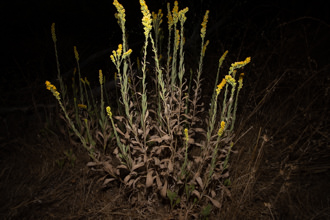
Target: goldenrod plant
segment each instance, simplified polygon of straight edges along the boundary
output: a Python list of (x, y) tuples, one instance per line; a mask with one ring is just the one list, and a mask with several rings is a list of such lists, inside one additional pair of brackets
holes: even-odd
[[(79, 68), (79, 55), (75, 47), (74, 52), (76, 58), (79, 78), (79, 86), (74, 86), (73, 110), (67, 110), (61, 101), (60, 94), (54, 85), (47, 81), (46, 86), (53, 94), (58, 101), (68, 125), (79, 139), (93, 160), (88, 166), (101, 166), (110, 176), (104, 178), (105, 185), (111, 181), (118, 180), (127, 187), (132, 188), (133, 195), (138, 191), (147, 197), (152, 194), (168, 199), (172, 210), (179, 209), (185, 209), (188, 214), (195, 208), (199, 211), (201, 216), (208, 216), (211, 209), (207, 204), (211, 203), (215, 208), (221, 208), (222, 198), (229, 177), (230, 153), (233, 147), (234, 125), (237, 115), (239, 93), (243, 86), (243, 72), (236, 80), (239, 71), (250, 62), (250, 58), (232, 64), (227, 74), (223, 74), (220, 70), (229, 51), (224, 52), (219, 59), (218, 69), (208, 116), (205, 119), (203, 104), (201, 100), (203, 69), (203, 62), (209, 42), (206, 38), (207, 26), (209, 11), (205, 12), (200, 32), (201, 43), (198, 70), (192, 70), (187, 74), (184, 54), (185, 34), (184, 25), (187, 20), (186, 14), (189, 8), (180, 9), (176, 0), (172, 9), (168, 2), (167, 7), (167, 17), (168, 37), (166, 62), (160, 62), (160, 36), (163, 13), (160, 9), (157, 13), (150, 13), (145, 0), (140, 0), (144, 38), (142, 57), (138, 58), (138, 65), (139, 71), (133, 71), (134, 67), (129, 60), (132, 52), (128, 45), (125, 27), (126, 17), (124, 7), (116, 0), (113, 3), (117, 10), (115, 16), (122, 32), (122, 40), (112, 52), (110, 58), (116, 69), (120, 90), (118, 108), (123, 107), (124, 111), (123, 115), (115, 115), (117, 111), (113, 111), (109, 103), (104, 101), (104, 91), (105, 78), (101, 69), (98, 74), (101, 91), (101, 99), (98, 106), (96, 100), (87, 89), (89, 83), (86, 78), (82, 78)], [(105, 158), (117, 157), (121, 164), (111, 164), (111, 160)], [(135, 86), (134, 80), (140, 80), (140, 86)], [(146, 60), (149, 55), (153, 58), (152, 62)], [(54, 39), (55, 33), (52, 27), (52, 34)]]

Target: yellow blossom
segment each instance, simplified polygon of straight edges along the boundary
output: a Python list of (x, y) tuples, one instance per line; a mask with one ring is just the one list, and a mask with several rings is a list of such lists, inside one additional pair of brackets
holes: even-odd
[(219, 137), (222, 136), (223, 133), (225, 129), (225, 125), (226, 125), (224, 121), (221, 121), (221, 125), (219, 131), (218, 130), (218, 135)]
[(176, 49), (178, 49), (180, 41), (180, 37), (179, 30), (176, 30), (176, 40), (177, 38), (176, 45)]
[(232, 64), (231, 63), (230, 72), (232, 72), (236, 69), (240, 68), (248, 64), (249, 62), (250, 64), (251, 59), (252, 58), (248, 57), (243, 61), (236, 62)]
[(78, 106), (77, 104), (78, 108), (87, 109), (87, 106), (83, 104), (78, 104)]
[(110, 57), (113, 63), (115, 64), (115, 59), (113, 55), (110, 55)]
[(47, 90), (50, 90), (56, 98), (56, 99), (60, 100), (60, 94), (57, 90), (57, 88), (48, 81), (45, 82)]
[(99, 79), (100, 85), (103, 85), (103, 74), (101, 68), (99, 71)]
[(122, 58), (124, 59), (132, 53), (132, 49), (130, 49), (124, 53)]
[(175, 1), (174, 4), (173, 11), (172, 9), (173, 22), (175, 25), (178, 21), (178, 1)]
[(117, 19), (121, 21), (121, 22), (122, 28), (126, 20), (125, 17), (125, 10), (123, 6), (117, 1), (119, 0), (114, 0), (113, 4), (116, 8), (118, 12), (117, 17)]
[(230, 75), (226, 75), (225, 78), (227, 82), (233, 86), (237, 85), (236, 84), (236, 80)]
[(51, 28), (51, 32), (53, 41), (55, 44), (57, 40), (55, 30), (55, 23), (52, 23)]
[(241, 73), (238, 81), (239, 84), (238, 89), (241, 89), (243, 85), (243, 79), (244, 73)]
[(190, 9), (187, 7), (181, 10), (180, 11), (178, 17), (179, 15), (179, 20), (181, 21), (182, 25), (186, 20), (187, 19), (185, 15), (188, 11)]
[(202, 54), (203, 57), (205, 54), (206, 49), (209, 43), (209, 40), (207, 40), (203, 47)]
[(185, 128), (184, 131), (186, 142), (188, 142), (189, 138), (188, 130), (189, 129)]
[(172, 30), (173, 22), (173, 17), (170, 10), (170, 3), (167, 3), (167, 8), (168, 12), (167, 16), (168, 20), (168, 29), (171, 30)]
[(149, 36), (150, 31), (152, 28), (151, 24), (152, 22), (151, 15), (149, 10), (144, 0), (140, 0), (141, 9), (142, 15), (143, 13), (142, 23), (144, 26), (144, 33), (146, 38), (150, 37)]
[(208, 18), (209, 10), (206, 10), (206, 13), (205, 13), (203, 21), (201, 25), (202, 26), (201, 31), (201, 38), (205, 38), (206, 31), (207, 21), (208, 23)]
[(220, 65), (222, 64), (225, 58), (228, 53), (228, 51), (227, 49), (221, 57), (220, 57), (219, 61)]
[(219, 85), (217, 85), (217, 88), (216, 90), (217, 96), (225, 85), (227, 81), (226, 80), (224, 77)]
[(112, 114), (110, 106), (107, 106), (106, 109), (107, 113), (110, 118), (112, 118)]
[(117, 52), (117, 56), (119, 59), (122, 53), (122, 44), (119, 44), (118, 47)]

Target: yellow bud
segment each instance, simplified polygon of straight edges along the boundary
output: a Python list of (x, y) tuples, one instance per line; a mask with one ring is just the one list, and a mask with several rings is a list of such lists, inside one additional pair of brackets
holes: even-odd
[(56, 38), (55, 27), (55, 23), (52, 23), (51, 27), (51, 31), (53, 42), (56, 43), (57, 39)]
[(103, 74), (101, 68), (99, 71), (99, 80), (101, 86), (103, 83)]
[(75, 58), (78, 62), (79, 60), (79, 56), (76, 46), (74, 46), (74, 50)]

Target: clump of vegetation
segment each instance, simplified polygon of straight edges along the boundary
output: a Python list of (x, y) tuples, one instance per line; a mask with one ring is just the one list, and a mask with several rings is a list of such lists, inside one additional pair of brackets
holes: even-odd
[[(117, 181), (132, 189), (132, 196), (136, 194), (162, 198), (169, 203), (171, 209), (185, 210), (186, 216), (195, 215), (206, 218), (212, 210), (210, 204), (219, 209), (222, 207), (223, 197), (228, 191), (227, 187), (230, 183), (228, 170), (230, 153), (233, 146), (233, 132), (236, 116), (239, 93), (243, 86), (243, 73), (238, 74), (238, 71), (250, 62), (250, 58), (232, 64), (227, 74), (220, 76), (220, 68), (228, 52), (227, 50), (220, 58), (209, 111), (205, 113), (204, 105), (201, 101), (203, 61), (209, 41), (205, 40), (209, 11), (206, 11), (201, 26), (201, 44), (198, 70), (186, 73), (184, 49), (185, 37), (184, 25), (188, 8), (180, 10), (176, 0), (172, 11), (168, 2), (167, 7), (167, 22), (168, 28), (167, 57), (161, 58), (160, 51), (163, 35), (161, 29), (163, 14), (161, 10), (151, 14), (144, 0), (140, 0), (145, 39), (141, 61), (135, 68), (130, 61), (131, 50), (127, 42), (125, 26), (125, 8), (117, 0), (112, 2), (118, 11), (115, 15), (122, 32), (122, 41), (109, 57), (117, 69), (116, 75), (119, 89), (118, 94), (119, 105), (117, 109), (110, 106), (109, 97), (104, 86), (106, 78), (100, 69), (99, 78), (101, 96), (99, 100), (94, 97), (88, 80), (82, 78), (79, 66), (79, 55), (76, 47), (73, 47), (77, 64), (78, 82), (73, 81), (72, 88), (73, 99), (68, 101), (67, 89), (61, 78), (56, 46), (55, 24), (52, 25), (52, 32), (58, 69), (58, 77), (60, 84), (60, 93), (51, 82), (46, 81), (46, 88), (51, 91), (58, 101), (63, 113), (63, 118), (68, 124), (68, 131), (73, 141), (80, 141), (92, 160), (87, 166), (100, 168), (108, 174), (103, 179), (105, 187), (111, 182)], [(147, 56), (152, 56), (153, 62), (147, 62)], [(165, 58), (167, 62), (159, 62)], [(198, 214), (191, 210), (199, 210)]]

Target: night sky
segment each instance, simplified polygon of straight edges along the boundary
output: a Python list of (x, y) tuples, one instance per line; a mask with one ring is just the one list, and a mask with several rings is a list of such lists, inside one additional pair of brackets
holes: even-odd
[[(56, 29), (62, 72), (68, 72), (74, 65), (73, 46), (77, 46), (82, 62), (93, 54), (106, 49), (116, 49), (121, 40), (121, 33), (114, 17), (115, 9), (111, 1), (93, 1), (83, 0), (79, 1), (53, 0), (39, 1), (33, 0), (31, 1), (4, 1), (0, 2), (2, 20), (4, 24), (1, 31), (4, 37), (2, 53), (4, 55), (1, 78), (2, 82), (9, 82), (11, 79), (17, 81), (23, 76), (27, 79), (38, 79), (42, 80), (56, 77), (56, 70), (53, 45), (51, 38), (50, 29), (52, 22), (56, 22)], [(260, 4), (256, 1), (227, 1), (211, 0), (189, 1), (179, 1), (179, 9), (188, 6), (190, 10), (187, 14), (188, 19), (186, 23), (186, 37), (188, 42), (194, 30), (199, 30), (201, 20), (206, 9), (210, 9), (210, 16), (208, 28), (212, 33), (207, 33), (207, 38), (211, 39), (211, 43), (220, 41), (224, 44), (224, 48), (220, 48), (217, 52), (219, 56), (226, 49), (233, 51), (239, 50), (241, 37), (239, 31), (234, 30), (238, 24), (245, 27), (250, 26), (261, 33), (266, 32), (277, 25), (292, 21), (298, 18), (309, 17), (324, 23), (328, 22), (329, 12), (326, 1), (317, 2), (312, 1), (308, 4), (296, 0), (280, 1), (264, 1)], [(120, 2), (125, 7), (127, 19), (126, 26), (129, 36), (128, 42), (136, 54), (143, 42), (143, 30), (141, 24), (141, 14), (138, 1), (125, 0)], [(101, 57), (90, 71), (96, 71), (100, 68), (109, 69), (111, 64), (108, 58), (110, 52)], [(165, 18), (166, 11), (166, 1), (146, 1), (150, 11), (157, 11), (162, 7)], [(235, 37), (232, 33), (239, 33)], [(215, 36), (214, 32), (221, 33)], [(170, 1), (172, 7), (174, 1)], [(195, 51), (199, 53), (199, 48)]]

